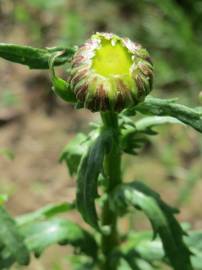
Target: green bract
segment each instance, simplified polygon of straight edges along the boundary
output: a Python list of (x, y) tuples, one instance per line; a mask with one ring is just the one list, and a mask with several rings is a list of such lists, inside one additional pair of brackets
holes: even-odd
[(96, 33), (83, 45), (78, 49), (73, 58), (71, 63), (72, 65), (69, 80), (71, 87), (75, 94), (80, 106), (90, 109), (92, 111), (119, 111), (125, 108), (139, 103), (144, 100), (145, 96), (152, 90), (153, 68), (150, 58), (149, 53), (138, 44), (133, 42), (127, 38), (121, 38), (116, 35), (109, 33)]

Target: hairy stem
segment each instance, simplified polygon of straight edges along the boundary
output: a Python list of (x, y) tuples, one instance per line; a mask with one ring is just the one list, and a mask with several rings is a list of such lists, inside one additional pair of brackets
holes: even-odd
[(109, 202), (109, 194), (113, 191), (115, 187), (121, 183), (121, 154), (119, 140), (119, 133), (118, 118), (116, 113), (111, 112), (101, 113), (101, 115), (105, 129), (112, 129), (113, 133), (113, 143), (111, 147), (111, 151), (106, 155), (104, 163), (104, 169), (107, 180), (106, 184), (105, 191), (108, 196), (104, 203), (102, 210), (102, 225), (110, 227), (109, 233), (105, 235), (104, 233), (102, 236), (102, 251), (105, 259), (104, 262), (103, 269), (115, 270), (117, 268), (116, 264), (111, 266), (110, 259), (111, 255), (113, 251), (117, 246), (119, 242), (119, 237), (117, 229), (117, 215), (110, 209)]

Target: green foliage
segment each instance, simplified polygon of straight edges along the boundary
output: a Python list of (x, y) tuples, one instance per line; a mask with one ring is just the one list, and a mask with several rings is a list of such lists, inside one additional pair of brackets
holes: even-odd
[[(178, 90), (184, 88), (183, 86), (184, 82), (187, 88), (182, 90), (185, 91), (185, 95), (189, 95), (189, 91), (193, 91), (196, 92), (201, 83), (200, 68), (199, 68), (202, 57), (200, 49), (201, 45), (201, 33), (196, 33), (196, 29), (201, 26), (199, 22), (193, 27), (194, 22), (198, 12), (202, 7), (195, 8), (198, 4), (197, 1), (179, 1), (172, 0), (164, 1), (156, 0), (148, 1), (144, 0), (141, 4), (139, 20), (141, 21), (136, 28), (138, 39), (144, 41), (147, 46), (152, 50), (156, 73), (156, 85), (163, 87), (171, 85), (173, 88)], [(189, 7), (186, 14), (185, 9), (187, 2), (190, 2)], [(190, 10), (194, 11), (194, 16), (190, 17)], [(188, 80), (191, 80), (196, 85), (190, 85)], [(182, 87), (178, 86), (177, 82), (182, 82)]]
[(61, 213), (65, 213), (75, 208), (75, 204), (74, 203), (70, 203), (64, 202), (65, 203), (51, 204), (50, 204), (34, 212), (23, 215), (17, 218), (16, 219), (18, 226), (21, 226), (28, 223), (35, 222), (36, 220), (54, 217), (56, 215)]
[(139, 182), (132, 182), (134, 183), (126, 184), (122, 185), (115, 190), (114, 195), (113, 201), (115, 210), (118, 207), (124, 214), (127, 208), (128, 207), (132, 206), (138, 209), (142, 210), (149, 219), (152, 225), (154, 232), (154, 237), (157, 233), (159, 235), (162, 241), (165, 252), (171, 264), (175, 270), (185, 269), (189, 270), (193, 269), (191, 265), (190, 257), (191, 253), (184, 243), (183, 238), (185, 234), (181, 227), (177, 221), (174, 217), (174, 213), (176, 213), (176, 210), (170, 207), (162, 201), (159, 195), (147, 187), (143, 184)]
[(70, 261), (72, 266), (73, 266), (73, 269), (78, 270), (93, 270), (95, 269), (92, 260), (90, 261), (88, 257), (79, 255), (77, 254), (78, 255), (70, 256), (69, 261)]
[(78, 133), (75, 138), (68, 143), (65, 147), (60, 157), (60, 162), (65, 162), (69, 170), (70, 175), (73, 175), (77, 173), (77, 170), (81, 160), (82, 156), (84, 156), (86, 153), (88, 149), (89, 142), (89, 138), (84, 134), (82, 133)]
[(63, 245), (70, 244), (77, 248), (86, 254), (96, 259), (97, 253), (97, 247), (96, 243), (91, 235), (74, 223), (67, 220), (61, 219), (52, 219), (47, 221), (30, 223), (25, 225), (20, 228), (21, 233), (25, 236), (25, 242), (27, 246), (30, 251), (35, 253), (35, 256), (40, 256), (43, 251), (49, 246), (57, 243)]
[(58, 51), (63, 52), (61, 56), (56, 59), (55, 64), (55, 65), (59, 65), (63, 64), (69, 60), (73, 55), (75, 53), (75, 49), (73, 48), (54, 48), (40, 49), (27, 46), (21, 46), (13, 44), (10, 44), (0, 43), (0, 57), (13, 62), (25, 65), (32, 69), (48, 69), (49, 67), (49, 63), (50, 59), (53, 54), (53, 53), (58, 52)]
[(66, 245), (70, 244), (78, 251), (90, 257), (95, 260), (97, 256), (97, 244), (91, 234), (84, 230), (79, 225), (64, 219), (55, 218), (56, 215), (60, 213), (64, 213), (72, 209), (73, 204), (61, 203), (62, 204), (49, 205), (35, 212), (19, 217), (15, 220), (11, 218), (4, 208), (0, 207), (0, 221), (1, 225), (0, 236), (0, 269), (9, 268), (16, 262), (22, 265), (27, 265), (29, 262), (30, 253), (34, 253), (36, 257), (39, 257), (45, 249), (54, 244)]
[(68, 102), (72, 102), (72, 103), (76, 102), (76, 100), (75, 96), (72, 92), (68, 83), (64, 81), (64, 80), (57, 77), (53, 77), (55, 78), (52, 78), (53, 90), (55, 93), (57, 95), (65, 101)]
[[(121, 247), (121, 253), (124, 258), (129, 254), (133, 254), (132, 258), (136, 261), (136, 258), (141, 258), (148, 262), (149, 264), (153, 265), (154, 269), (160, 267), (161, 262), (168, 263), (165, 259), (165, 254), (161, 240), (158, 238), (152, 240), (152, 233), (148, 231), (146, 232), (141, 232), (135, 233), (133, 232), (129, 233), (128, 237)], [(192, 253), (191, 259), (193, 266), (195, 270), (201, 270), (202, 255), (201, 238), (202, 236), (201, 231), (187, 231), (187, 236), (183, 238), (185, 242), (191, 251)]]
[(51, 77), (53, 86), (52, 88), (53, 90), (56, 94), (57, 95), (65, 101), (74, 103), (76, 102), (76, 98), (73, 92), (70, 87), (69, 83), (66, 81), (56, 76), (54, 68), (54, 65), (56, 61), (59, 56), (63, 55), (63, 52), (57, 52), (51, 56), (49, 61), (49, 65), (51, 73)]
[(129, 114), (131, 112), (138, 111), (144, 114), (156, 115), (163, 116), (171, 116), (178, 119), (180, 121), (181, 121), (187, 125), (190, 126), (200, 132), (202, 132), (202, 113), (197, 109), (192, 109), (184, 105), (178, 104), (175, 101), (175, 99), (171, 99), (163, 100), (158, 98), (154, 98), (150, 96), (148, 96), (143, 103), (142, 103), (134, 108), (134, 110), (129, 110)]
[(183, 123), (177, 119), (173, 117), (165, 116), (151, 116), (143, 118), (134, 123), (130, 118), (124, 115), (120, 115), (121, 129), (121, 144), (123, 151), (129, 154), (134, 154), (132, 155), (138, 154), (138, 152), (149, 140), (149, 134), (150, 136), (158, 134), (154, 129), (156, 127), (167, 124), (182, 124), (183, 126)]
[(141, 232), (137, 233), (131, 232), (128, 235), (126, 240), (121, 247), (121, 252), (124, 256), (128, 257), (132, 254), (134, 255), (130, 257), (132, 257), (134, 261), (135, 260), (139, 258), (148, 262), (149, 264), (158, 266), (159, 261), (160, 262), (165, 261), (165, 256), (161, 240), (159, 238), (153, 239), (152, 240), (153, 237), (152, 232), (147, 231), (149, 232)]
[[(2, 206), (1, 208), (0, 206), (0, 222), (1, 226), (0, 233), (0, 246), (1, 248), (0, 253), (0, 257), (2, 257), (1, 261), (0, 259), (0, 264), (5, 265), (5, 267), (8, 263), (9, 265), (13, 263), (13, 260), (17, 262), (21, 265), (27, 265), (29, 262), (29, 253), (24, 241), (23, 237), (18, 230), (15, 222)], [(3, 269), (3, 266), (0, 268), (1, 269)]]
[(150, 117), (146, 117), (142, 119), (141, 119), (135, 123), (135, 125), (137, 132), (139, 132), (149, 134), (155, 133), (156, 132), (152, 130), (152, 128), (160, 125), (171, 124), (181, 124), (183, 123), (173, 117), (165, 116), (160, 117), (158, 116), (152, 116)]
[(200, 231), (193, 231), (188, 233), (188, 237), (186, 239), (186, 244), (189, 246), (192, 253), (193, 254), (192, 258), (192, 262), (195, 270), (201, 270), (202, 264), (202, 232)]
[(91, 225), (98, 230), (98, 224), (96, 211), (95, 206), (95, 200), (97, 196), (97, 184), (99, 175), (102, 171), (103, 167), (103, 163), (105, 154), (109, 151), (111, 143), (112, 137), (112, 133), (108, 130), (103, 130), (98, 137), (95, 142), (91, 145), (89, 150), (87, 154), (82, 159), (82, 161), (79, 167), (77, 185), (77, 206), (85, 221)]

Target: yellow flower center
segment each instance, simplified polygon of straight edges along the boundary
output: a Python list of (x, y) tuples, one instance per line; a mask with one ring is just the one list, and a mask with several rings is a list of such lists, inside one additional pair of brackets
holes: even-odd
[(120, 41), (116, 41), (115, 45), (113, 46), (111, 42), (111, 40), (103, 40), (100, 48), (97, 50), (93, 60), (92, 68), (94, 69), (97, 74), (107, 77), (109, 77), (113, 75), (129, 75), (129, 71), (132, 63), (132, 60), (131, 55), (126, 48), (122, 45)]

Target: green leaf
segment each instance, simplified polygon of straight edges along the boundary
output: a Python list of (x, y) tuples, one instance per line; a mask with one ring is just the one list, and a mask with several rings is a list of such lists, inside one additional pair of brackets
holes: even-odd
[(52, 82), (53, 86), (52, 89), (56, 95), (60, 97), (62, 99), (67, 102), (74, 103), (76, 102), (76, 99), (75, 95), (71, 89), (69, 83), (62, 79), (56, 76), (52, 78)]
[[(119, 258), (119, 262), (118, 269), (116, 270), (131, 270), (132, 269), (126, 259), (125, 261), (125, 258)], [(136, 268), (134, 269), (138, 270), (140, 269)]]
[[(158, 238), (152, 240), (152, 232), (148, 231), (139, 232), (135, 233), (131, 232), (127, 237), (127, 239), (122, 245), (120, 249), (123, 255), (131, 253), (135, 253), (137, 255), (135, 257), (139, 256), (146, 261), (150, 262), (151, 264), (155, 264), (162, 261), (162, 262), (169, 263), (165, 259), (165, 255), (162, 243), (160, 239)], [(202, 231), (188, 231), (188, 235), (183, 239), (191, 251), (193, 255), (191, 257), (192, 265), (195, 270), (202, 270)]]
[(77, 203), (78, 209), (86, 222), (92, 226), (96, 229), (98, 229), (98, 224), (96, 211), (95, 206), (95, 200), (97, 196), (97, 183), (99, 174), (102, 172), (105, 153), (110, 150), (110, 145), (112, 145), (112, 131), (104, 130), (100, 134), (96, 140), (91, 146), (86, 156), (84, 156), (82, 160), (79, 168), (77, 186)]
[(2, 270), (6, 270), (11, 268), (11, 267), (16, 261), (14, 257), (9, 255), (10, 254), (6, 254), (6, 252), (2, 252), (1, 254), (0, 252), (0, 269)]
[(76, 255), (69, 256), (68, 259), (69, 260), (71, 264), (73, 269), (76, 270), (95, 270), (94, 264), (92, 260), (90, 260), (92, 259), (83, 255), (74, 254)]
[(202, 132), (202, 114), (198, 108), (194, 109), (188, 107), (177, 103), (175, 99), (161, 99), (148, 96), (143, 103), (142, 103), (137, 106), (130, 109), (130, 112), (133, 112), (138, 111), (144, 114), (156, 115), (161, 116), (171, 116), (178, 119), (178, 120), (195, 129), (200, 132)]
[(49, 61), (52, 54), (59, 51), (64, 52), (61, 56), (56, 59), (55, 64), (56, 65), (61, 65), (68, 61), (74, 54), (75, 52), (75, 48), (49, 48), (43, 49), (35, 48), (28, 46), (21, 46), (13, 44), (0, 43), (0, 57), (1, 57), (12, 62), (13, 62), (25, 65), (32, 69), (49, 69)]
[(89, 143), (89, 138), (84, 134), (80, 133), (78, 134), (77, 134), (75, 138), (68, 143), (65, 147), (60, 157), (60, 162), (66, 162), (66, 164), (69, 170), (69, 172), (71, 176), (77, 173), (77, 170), (80, 162), (83, 155), (85, 155), (88, 149)]
[[(123, 243), (120, 248), (121, 252), (120, 254), (128, 261), (131, 262), (130, 265), (137, 261), (137, 259), (139, 259), (147, 263), (148, 265), (148, 269), (161, 269), (160, 267), (163, 263), (168, 264), (168, 262), (165, 257), (165, 254), (161, 240), (159, 239), (160, 238), (152, 239), (152, 232), (148, 231), (144, 231), (140, 232), (130, 232), (127, 238), (126, 242)], [(140, 267), (140, 269), (145, 269)], [(155, 266), (154, 268), (151, 266)], [(131, 269), (135, 269), (137, 268), (133, 268)]]
[(150, 134), (152, 128), (160, 125), (169, 124), (183, 124), (182, 122), (177, 119), (173, 117), (167, 116), (149, 116), (151, 117), (146, 117), (136, 122), (135, 125), (137, 132), (141, 132), (145, 133)]
[(12, 256), (19, 264), (23, 265), (27, 265), (29, 262), (29, 253), (25, 244), (24, 245), (24, 240), (17, 227), (15, 222), (2, 206), (0, 209), (0, 246), (4, 245), (3, 246), (3, 251), (10, 255), (8, 257)]
[(150, 264), (144, 260), (143, 260), (139, 258), (136, 258), (134, 257), (138, 255), (131, 252), (130, 252), (124, 256), (124, 258), (128, 263), (130, 265), (131, 269), (136, 270), (154, 270), (154, 269), (151, 264)]
[(51, 204), (50, 204), (32, 213), (30, 213), (20, 216), (16, 218), (16, 221), (19, 227), (27, 223), (33, 222), (39, 219), (49, 218), (53, 217), (58, 214), (63, 213), (65, 213), (75, 208), (75, 204), (74, 203), (70, 203), (64, 202), (65, 203)]
[(143, 134), (136, 133), (135, 131), (133, 132), (129, 132), (128, 134), (124, 134), (121, 138), (121, 147), (124, 152), (128, 154), (135, 155), (137, 155), (139, 152), (149, 140), (148, 136), (146, 136)]
[(194, 267), (195, 270), (201, 270), (202, 268), (202, 232), (200, 231), (192, 231), (188, 233), (188, 237), (185, 238), (186, 243), (190, 248), (190, 249), (193, 254), (192, 259), (192, 263)]
[(65, 101), (68, 102), (75, 103), (76, 101), (76, 97), (70, 86), (68, 82), (56, 76), (54, 68), (55, 63), (60, 56), (64, 53), (60, 51), (55, 53), (50, 57), (49, 64), (51, 74), (51, 78), (53, 86), (52, 88), (56, 95), (57, 95)]
[(154, 127), (165, 124), (183, 124), (182, 122), (177, 119), (173, 117), (167, 116), (150, 116), (139, 120), (135, 123), (128, 120), (128, 117), (127, 117), (123, 115), (120, 116), (121, 120), (121, 142), (122, 148), (126, 153), (131, 154), (137, 154), (140, 149), (149, 141), (149, 137), (145, 135), (155, 135), (158, 133), (152, 129)]
[(113, 260), (117, 261), (117, 260), (119, 261), (118, 266), (118, 270), (154, 270), (151, 263), (145, 260), (140, 255), (136, 250), (132, 249), (128, 249), (121, 247), (114, 255), (114, 256)]
[(87, 255), (95, 258), (97, 255), (97, 245), (93, 237), (89, 233), (84, 230), (80, 228), (80, 226), (74, 223), (67, 220), (59, 219), (53, 219), (47, 221), (28, 224), (21, 227), (21, 231), (25, 238), (25, 241), (30, 251), (34, 252), (37, 257), (40, 256), (43, 251), (48, 247), (53, 244), (59, 244), (64, 245), (69, 244), (79, 249)]
[(144, 231), (142, 232), (130, 232), (127, 236), (127, 240), (121, 245), (120, 249), (122, 254), (127, 258), (131, 257), (131, 260), (136, 260), (136, 258), (140, 258), (145, 261), (149, 263), (150, 265), (154, 265), (158, 266), (159, 262), (163, 262), (165, 258), (165, 254), (163, 248), (162, 243), (159, 238), (153, 239), (152, 238), (152, 232), (148, 231)]
[(138, 182), (134, 182), (129, 184), (124, 184), (118, 187), (113, 196), (112, 202), (115, 209), (119, 208), (122, 212), (126, 210), (126, 208), (132, 206), (140, 210), (142, 210), (149, 219), (152, 225), (155, 235), (158, 234), (162, 241), (165, 252), (171, 264), (175, 270), (192, 270), (190, 258), (191, 252), (185, 244), (183, 240), (183, 236), (185, 236), (185, 233), (173, 215), (177, 210), (170, 207), (162, 201), (159, 195), (150, 189), (142, 183)]

